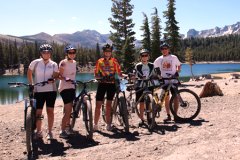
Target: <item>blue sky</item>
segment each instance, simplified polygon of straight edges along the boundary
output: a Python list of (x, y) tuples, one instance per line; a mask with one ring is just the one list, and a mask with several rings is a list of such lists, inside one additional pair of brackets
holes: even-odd
[[(1, 21), (0, 30), (0, 34), (22, 36), (36, 34), (40, 32), (44, 32), (52, 35), (62, 33), (72, 33), (86, 29), (95, 30), (103, 34), (108, 33), (111, 29), (108, 19), (111, 15), (111, 8), (112, 4), (111, 0), (8, 0), (1, 3), (0, 10), (0, 17)], [(240, 13), (239, 8), (240, 4), (240, 0), (176, 0), (176, 19), (180, 28), (180, 33), (186, 35), (187, 31), (193, 28), (197, 30), (211, 29), (217, 26), (222, 27), (233, 24), (240, 21)], [(134, 30), (136, 33), (136, 38), (141, 39), (142, 32), (140, 29), (143, 23), (143, 12), (147, 15), (150, 22), (151, 15), (154, 11), (155, 6), (158, 10), (159, 16), (163, 22), (161, 24), (163, 28), (165, 25), (162, 12), (166, 10), (167, 0), (132, 0), (130, 3), (134, 5), (134, 11), (132, 17), (133, 21), (135, 24)]]

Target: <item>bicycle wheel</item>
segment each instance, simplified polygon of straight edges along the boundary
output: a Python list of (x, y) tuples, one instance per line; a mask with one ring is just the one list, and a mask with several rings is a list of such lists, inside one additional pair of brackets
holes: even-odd
[[(190, 121), (197, 117), (201, 109), (201, 104), (200, 99), (196, 93), (188, 89), (180, 89), (179, 91), (178, 89), (178, 94), (171, 97), (169, 107), (170, 105), (170, 109), (175, 119), (181, 121)], [(179, 104), (177, 112), (175, 111), (174, 106), (174, 100), (176, 96), (178, 98)]]
[(130, 113), (128, 113), (126, 101), (124, 97), (122, 95), (120, 98), (119, 96), (119, 101), (118, 106), (119, 104), (119, 108), (120, 114), (119, 112), (120, 117), (118, 118), (122, 119), (122, 121), (124, 125), (125, 132), (127, 132), (128, 134), (129, 130), (129, 123), (128, 114)]
[(93, 121), (92, 110), (92, 106), (90, 100), (86, 100), (86, 102), (82, 104), (83, 106), (82, 105), (83, 111), (83, 120), (85, 124), (85, 126), (87, 133), (87, 137), (90, 139), (94, 138), (93, 137)]
[(80, 101), (78, 100), (76, 101), (74, 101), (73, 108), (73, 113), (71, 115), (71, 121), (70, 125), (73, 130), (74, 127), (76, 122), (76, 118), (80, 117), (79, 116), (80, 106), (81, 108), (80, 103)]
[(151, 94), (146, 94), (144, 98), (144, 102), (146, 113), (148, 127), (151, 131), (155, 126), (155, 119), (153, 105), (153, 99)]
[(33, 138), (34, 134), (33, 125), (33, 116), (36, 116), (34, 115), (33, 114), (33, 108), (30, 106), (27, 107), (26, 118), (26, 143), (27, 151), (28, 155), (31, 155), (33, 147)]

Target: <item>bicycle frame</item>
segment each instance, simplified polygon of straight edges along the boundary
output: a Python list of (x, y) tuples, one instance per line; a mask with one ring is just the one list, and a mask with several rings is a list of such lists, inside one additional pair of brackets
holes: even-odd
[(95, 82), (95, 79), (93, 79), (86, 82), (78, 81), (71, 81), (76, 87), (78, 84), (82, 84), (83, 87), (81, 91), (78, 95), (74, 100), (73, 105), (73, 111), (72, 116), (71, 127), (74, 128), (75, 123), (77, 117), (78, 119), (80, 111), (81, 109), (83, 113), (83, 121), (85, 124), (86, 129), (87, 133), (87, 137), (91, 139), (92, 139), (93, 135), (93, 124), (92, 111), (91, 94), (87, 89), (87, 84), (93, 82)]

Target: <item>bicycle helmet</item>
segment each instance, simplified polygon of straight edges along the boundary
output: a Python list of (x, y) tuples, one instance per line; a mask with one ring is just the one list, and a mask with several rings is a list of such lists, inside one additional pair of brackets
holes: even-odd
[(160, 46), (160, 50), (161, 49), (164, 47), (170, 48), (169, 44), (164, 42), (164, 44), (163, 42)]
[(42, 44), (39, 48), (39, 52), (48, 51), (52, 53), (53, 50), (51, 45), (47, 44)]
[(66, 45), (65, 52), (66, 53), (67, 53), (71, 50), (74, 50), (76, 53), (76, 48), (72, 45), (68, 45), (67, 47)]
[(139, 53), (139, 57), (140, 56), (144, 53), (150, 54), (150, 51), (146, 49), (141, 49)]
[(111, 46), (111, 45), (107, 43), (108, 44), (105, 44), (102, 48), (103, 51), (110, 50), (112, 51), (113, 50), (113, 46)]

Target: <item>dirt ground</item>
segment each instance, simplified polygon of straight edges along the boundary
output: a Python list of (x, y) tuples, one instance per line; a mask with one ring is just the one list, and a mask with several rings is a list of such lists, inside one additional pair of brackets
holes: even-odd
[[(200, 114), (195, 120), (189, 123), (178, 123), (172, 122), (164, 124), (162, 119), (166, 116), (164, 109), (161, 113), (161, 117), (157, 121), (157, 126), (152, 133), (145, 128), (138, 128), (137, 125), (139, 121), (135, 113), (130, 120), (131, 127), (129, 134), (125, 134), (122, 127), (117, 125), (113, 132), (106, 131), (104, 122), (100, 120), (101, 132), (95, 132), (92, 142), (86, 139), (84, 127), (81, 119), (78, 119), (76, 127), (77, 134), (67, 140), (59, 138), (60, 124), (62, 113), (62, 100), (57, 100), (55, 109), (54, 140), (48, 142), (44, 136), (43, 141), (37, 141), (37, 148), (34, 154), (35, 159), (70, 160), (88, 159), (93, 160), (131, 159), (139, 159), (148, 160), (153, 159), (170, 160), (230, 160), (228, 159), (236, 160), (240, 159), (240, 84), (240, 80), (221, 79), (223, 80), (213, 80), (219, 85), (223, 92), (224, 96), (218, 96), (203, 98), (201, 99), (202, 107)], [(0, 160), (26, 159), (25, 132), (21, 131), (23, 124), (23, 103), (10, 105), (1, 105), (0, 110)], [(193, 87), (188, 88), (199, 94), (203, 87)], [(200, 86), (208, 81), (189, 82), (188, 83)], [(47, 124), (46, 122), (47, 118), (46, 113), (43, 126), (45, 130)]]

